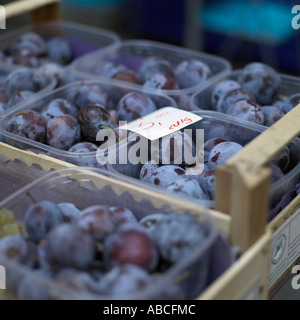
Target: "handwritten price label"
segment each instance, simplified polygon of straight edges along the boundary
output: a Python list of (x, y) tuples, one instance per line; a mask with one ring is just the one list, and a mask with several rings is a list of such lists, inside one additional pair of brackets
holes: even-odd
[(145, 137), (150, 140), (155, 140), (170, 134), (198, 121), (202, 120), (202, 117), (189, 112), (171, 107), (165, 107), (145, 116), (121, 126), (119, 128), (135, 132)]

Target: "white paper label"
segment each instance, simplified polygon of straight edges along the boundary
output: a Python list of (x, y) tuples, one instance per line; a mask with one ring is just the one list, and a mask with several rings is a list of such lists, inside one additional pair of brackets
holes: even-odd
[(150, 140), (155, 140), (170, 134), (203, 119), (203, 118), (197, 115), (187, 111), (178, 109), (171, 107), (165, 107), (138, 119), (124, 125), (120, 125), (120, 129), (130, 130), (143, 136)]
[(298, 209), (285, 223), (281, 225), (279, 229), (274, 233), (272, 237), (270, 270), (268, 287), (270, 288), (280, 277), (297, 259), (300, 255), (300, 209)]

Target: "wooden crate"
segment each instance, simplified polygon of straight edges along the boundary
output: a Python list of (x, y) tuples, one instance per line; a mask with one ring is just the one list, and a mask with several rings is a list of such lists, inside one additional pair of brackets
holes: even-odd
[[(240, 195), (246, 202), (241, 202), (226, 211), (218, 210), (208, 210), (215, 220), (219, 231), (224, 233), (231, 244), (241, 248), (241, 256), (223, 275), (207, 288), (198, 298), (200, 300), (231, 299), (268, 299), (267, 281), (269, 273), (269, 263), (271, 236), (270, 228), (266, 230), (263, 221), (259, 225), (259, 231), (244, 224), (239, 227), (237, 232), (232, 228), (240, 223), (239, 216), (234, 213), (239, 211), (244, 219), (249, 219), (249, 214), (253, 208), (253, 203), (263, 203), (257, 212), (256, 217), (266, 216), (268, 179), (270, 171), (264, 167), (248, 170), (251, 163), (245, 162), (241, 163), (236, 162), (232, 166), (234, 174), (235, 186), (232, 192)], [(21, 0), (5, 5), (6, 13), (6, 19), (26, 12), (30, 12), (33, 24), (47, 20), (60, 19), (59, 0)], [(5, 144), (0, 143), (0, 155), (11, 161), (18, 159), (28, 166), (39, 165), (46, 173), (53, 169), (55, 170), (74, 166), (68, 163), (52, 158), (17, 149)], [(166, 202), (175, 206), (179, 206), (192, 212), (208, 211), (194, 204), (185, 202), (172, 198), (168, 198), (157, 193), (150, 194), (146, 191), (148, 196), (152, 196), (155, 202)], [(117, 185), (129, 188), (133, 186), (119, 181)], [(0, 289), (0, 298), (12, 298), (4, 295), (4, 291)], [(108, 184), (117, 182), (106, 178)], [(247, 234), (246, 240), (241, 236)], [(250, 179), (252, 184), (245, 183)], [(102, 175), (95, 178), (101, 180)], [(138, 188), (137, 193), (143, 192)]]
[[(265, 232), (247, 249), (243, 251), (235, 263), (220, 277), (207, 288), (197, 299), (202, 300), (211, 300), (224, 299), (228, 300), (239, 299), (267, 299), (267, 282), (269, 266), (269, 253), (271, 236), (271, 232)], [(187, 211), (198, 217), (208, 213), (214, 218), (218, 231), (226, 235), (229, 242), (231, 238), (231, 230), (232, 218), (217, 211), (203, 208), (192, 202), (188, 202), (168, 197), (156, 191), (142, 189), (138, 186), (124, 180), (117, 179), (116, 177), (109, 177), (93, 172), (93, 182), (100, 189), (103, 185), (110, 186), (114, 189), (117, 194), (121, 194), (125, 190), (131, 194), (136, 200), (140, 201), (145, 198), (149, 199), (157, 209), (166, 205), (173, 209)], [(37, 164), (46, 170), (77, 167), (46, 156), (37, 155), (33, 153), (16, 149), (8, 145), (2, 144), (0, 147), (0, 153), (13, 161), (17, 157), (29, 165)], [(241, 180), (237, 178), (237, 183), (241, 186), (244, 182), (244, 166), (237, 171), (237, 177), (240, 173)], [(268, 176), (268, 170), (263, 168), (259, 175), (261, 180)], [(1, 290), (0, 293), (2, 299), (12, 299), (14, 297), (4, 296), (5, 291)], [(231, 244), (237, 246), (241, 246), (236, 242)]]
[[(231, 172), (231, 178), (233, 182), (230, 197), (240, 200), (238, 201), (233, 201), (228, 215), (227, 238), (230, 243), (239, 247), (241, 255), (237, 262), (203, 293), (198, 298), (201, 300), (231, 300), (240, 299), (267, 300), (269, 295), (268, 286), (271, 231), (266, 228), (268, 200), (267, 194), (269, 186), (269, 180), (271, 172), (269, 168), (252, 166), (252, 163), (245, 160), (232, 163)], [(259, 222), (259, 228), (249, 228), (249, 223)], [(224, 219), (224, 213), (216, 211)]]
[[(256, 168), (268, 167), (270, 159), (279, 152), (279, 151), (300, 134), (300, 103), (271, 127), (266, 130), (242, 149), (239, 153), (234, 156), (227, 162), (225, 166), (218, 168), (216, 174), (216, 188), (215, 209), (221, 212), (230, 214), (232, 219), (232, 240), (241, 243), (243, 249), (253, 243), (256, 235), (260, 235), (265, 225), (264, 221), (265, 215), (257, 218), (256, 213), (252, 219), (250, 213), (245, 215), (241, 214), (239, 207), (247, 206), (247, 199), (242, 203), (237, 206), (235, 202), (241, 202), (238, 191), (235, 186), (233, 169), (236, 163), (246, 161)], [(269, 259), (270, 265), (268, 284), (268, 297), (271, 298), (282, 285), (287, 277), (291, 275), (291, 268), (297, 263), (300, 256), (300, 235), (299, 228), (297, 228), (299, 219), (300, 194), (295, 199), (276, 216), (271, 222), (267, 224), (267, 229), (272, 233), (272, 239)], [(261, 194), (262, 199), (257, 198), (256, 210), (265, 210), (265, 194), (258, 190)], [(239, 233), (239, 227), (245, 224), (249, 225), (245, 233)], [(254, 210), (249, 208), (244, 211)], [(246, 217), (251, 217), (248, 221)]]
[(75, 165), (49, 156), (34, 153), (34, 152), (22, 150), (18, 148), (14, 147), (0, 141), (0, 156), (10, 161), (20, 160), (22, 162), (28, 167), (30, 167), (35, 164), (40, 166), (46, 173), (53, 169), (54, 170), (70, 167), (75, 167)]

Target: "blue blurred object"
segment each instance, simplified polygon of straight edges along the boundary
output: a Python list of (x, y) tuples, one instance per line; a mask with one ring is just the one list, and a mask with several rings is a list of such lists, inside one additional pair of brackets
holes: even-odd
[(201, 10), (197, 11), (197, 19), (203, 30), (203, 46), (207, 52), (211, 52), (224, 57), (231, 61), (233, 65), (238, 64), (239, 68), (247, 63), (253, 61), (260, 61), (268, 64), (275, 68), (280, 72), (293, 74), (299, 77), (300, 69), (300, 30), (294, 30), (291, 24), (292, 20), (295, 15), (291, 12), (294, 5), (296, 5), (298, 1), (282, 0), (266, 1), (260, 0), (234, 0), (226, 1), (215, 0), (211, 1), (203, 1), (206, 3)]
[(136, 38), (145, 38), (162, 41), (168, 43), (182, 45), (184, 38), (184, 28), (185, 0), (174, 0), (170, 1), (152, 0), (132, 0), (129, 24), (131, 24), (132, 31), (136, 36)]
[(271, 45), (277, 45), (287, 41), (295, 35), (295, 31), (291, 26), (292, 15), (291, 10), (292, 7), (288, 3), (278, 2), (250, 0), (246, 1), (233, 0), (229, 1), (222, 1), (207, 1), (197, 15), (200, 23), (204, 29), (226, 34), (232, 37), (237, 37), (256, 42), (260, 42)]
[[(291, 23), (295, 15), (291, 12), (293, 7), (300, 4), (300, 0), (174, 0), (170, 1), (148, 0), (62, 0), (62, 4), (67, 4), (66, 14), (73, 15), (71, 8), (76, 8), (77, 18), (89, 23), (93, 20), (95, 24), (114, 30), (126, 38), (141, 38), (154, 40), (182, 46), (196, 50), (202, 51), (220, 56), (229, 60), (235, 68), (239, 68), (251, 61), (259, 61), (267, 63), (283, 73), (290, 73), (298, 76), (300, 72), (300, 30), (293, 30)], [(108, 16), (109, 11), (118, 13), (118, 15)], [(94, 20), (87, 16), (93, 16)]]

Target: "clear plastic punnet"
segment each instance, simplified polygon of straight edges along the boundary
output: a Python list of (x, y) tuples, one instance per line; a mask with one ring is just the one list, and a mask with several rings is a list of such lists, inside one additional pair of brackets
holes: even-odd
[[(152, 90), (161, 92), (170, 96), (176, 100), (179, 107), (180, 108), (189, 110), (189, 99), (192, 93), (203, 88), (228, 74), (231, 70), (231, 64), (223, 58), (213, 55), (173, 45), (153, 41), (137, 39), (122, 41), (116, 46), (101, 51), (97, 51), (76, 60), (71, 65), (72, 72), (79, 78), (104, 77), (113, 77), (115, 81), (130, 82), (133, 86), (144, 87), (146, 86)], [(111, 66), (115, 66), (115, 71), (129, 70), (134, 72), (140, 78), (138, 82), (134, 81), (128, 77), (127, 79), (115, 76)], [(154, 78), (150, 80), (150, 75), (157, 72), (175, 76), (177, 85), (170, 81), (163, 84), (159, 78)], [(164, 60), (159, 68), (145, 67), (144, 62), (153, 59)], [(202, 70), (198, 70), (197, 62), (192, 66), (189, 67), (189, 62), (194, 63), (196, 60), (206, 65)], [(182, 74), (187, 77), (181, 83), (179, 74)], [(206, 74), (208, 68), (209, 70), (209, 76), (198, 77), (200, 73), (202, 75)], [(196, 74), (189, 76), (189, 71)], [(182, 71), (186, 66), (188, 71)]]
[[(62, 203), (68, 203), (73, 205), (82, 212), (85, 208), (93, 206), (125, 207), (133, 212), (138, 218), (138, 223), (148, 215), (160, 212), (164, 215), (169, 213), (191, 215), (197, 222), (202, 229), (204, 237), (179, 259), (165, 268), (154, 271), (150, 274), (151, 279), (136, 289), (133, 282), (127, 289), (125, 282), (120, 282), (121, 290), (119, 294), (108, 293), (96, 288), (104, 288), (99, 284), (109, 269), (103, 267), (101, 256), (101, 249), (104, 245), (99, 242), (97, 247), (99, 251), (95, 257), (95, 263), (87, 269), (80, 270), (93, 277), (95, 286), (91, 287), (80, 287), (80, 282), (73, 282), (58, 277), (59, 268), (51, 275), (47, 273), (47, 264), (48, 254), (44, 250), (48, 237), (44, 238), (44, 245), (40, 244), (38, 257), (42, 266), (40, 270), (8, 257), (1, 250), (0, 257), (1, 265), (6, 269), (6, 292), (16, 299), (23, 299), (24, 290), (26, 289), (26, 299), (84, 299), (90, 300), (113, 299), (129, 300), (158, 299), (195, 299), (209, 284), (209, 274), (216, 266), (211, 266), (212, 261), (217, 262), (213, 257), (220, 257), (215, 245), (218, 237), (218, 233), (214, 219), (206, 210), (206, 209), (167, 197), (160, 193), (140, 187), (112, 173), (98, 169), (88, 170), (82, 167), (57, 170), (47, 174), (24, 187), (0, 203), (1, 222), (5, 224), (5, 219), (11, 224), (19, 226), (22, 231), (19, 236), (29, 236), (26, 212), (33, 205), (43, 201), (49, 201), (58, 205)], [(228, 255), (221, 264), (224, 269), (224, 261), (227, 259), (233, 262), (231, 249), (230, 245), (224, 245), (222, 255)], [(76, 222), (63, 222), (62, 224), (75, 227)], [(9, 237), (0, 238), (0, 243)], [(55, 231), (58, 226), (48, 232)], [(72, 250), (77, 250), (75, 246)]]
[[(299, 192), (300, 174), (299, 165), (295, 165), (295, 168), (282, 179), (271, 186), (270, 191), (271, 196), (270, 201), (270, 206), (271, 210), (269, 216), (269, 220), (272, 220)], [(210, 111), (211, 110), (215, 112), (212, 100), (212, 94), (215, 87), (224, 80), (228, 80), (239, 81), (239, 78), (242, 72), (242, 69), (233, 71), (222, 79), (220, 79), (207, 87), (196, 92), (192, 96), (190, 102), (191, 109), (195, 111), (206, 110)], [(294, 106), (298, 105), (297, 95), (300, 94), (300, 78), (298, 77), (286, 74), (279, 74), (280, 80), (280, 85), (277, 96), (275, 100), (275, 105), (281, 109), (285, 100), (290, 97), (295, 97), (291, 98), (291, 102), (295, 102)], [(240, 120), (244, 126), (248, 126), (249, 122), (245, 120)], [(285, 112), (288, 111), (283, 108), (280, 117), (284, 116)], [(297, 156), (294, 158), (297, 164), (299, 160)], [(295, 149), (294, 154), (296, 155), (300, 152)], [(226, 117), (230, 117), (234, 120), (234, 117), (226, 114)], [(269, 127), (266, 122), (263, 127)], [(276, 105), (277, 101), (279, 104)]]
[[(73, 151), (68, 148), (63, 149), (49, 144), (47, 139), (42, 142), (30, 139), (29, 137), (11, 132), (7, 128), (9, 122), (12, 116), (18, 112), (22, 112), (29, 109), (41, 113), (52, 102), (57, 99), (65, 99), (69, 105), (75, 106), (75, 113), (74, 117), (77, 119), (81, 106), (81, 102), (85, 103), (91, 100), (85, 100), (86, 94), (92, 97), (96, 90), (99, 96), (96, 95), (101, 101), (100, 105), (104, 108), (105, 113), (110, 112), (111, 118), (115, 121), (108, 130), (115, 130), (116, 141), (115, 145), (122, 142), (124, 135), (117, 130), (120, 121), (115, 113), (118, 103), (122, 97), (129, 95), (131, 97), (136, 93), (138, 97), (146, 97), (145, 100), (149, 105), (158, 109), (165, 107), (172, 107), (177, 108), (176, 102), (170, 97), (157, 92), (150, 92), (141, 88), (133, 88), (125, 84), (116, 83), (105, 79), (93, 79), (74, 82), (54, 90), (22, 104), (12, 110), (6, 112), (1, 121), (0, 128), (1, 133), (4, 137), (4, 142), (18, 148), (49, 156), (77, 165), (103, 168), (97, 158), (100, 153), (100, 142), (97, 141), (97, 132), (89, 139), (93, 138), (92, 143), (98, 147), (93, 151), (89, 150), (78, 152)], [(81, 140), (76, 142), (91, 142), (81, 133)], [(55, 114), (50, 113), (50, 119)], [(83, 89), (84, 94), (79, 93)], [(153, 111), (151, 108), (148, 113)], [(101, 129), (96, 127), (97, 131)], [(88, 91), (84, 90), (88, 87)], [(90, 102), (86, 104), (94, 104)], [(79, 103), (80, 100), (80, 107), (78, 107)], [(46, 117), (48, 112), (45, 113)]]
[(1, 100), (0, 117), (2, 117), (3, 113), (8, 112), (21, 105), (23, 101), (28, 101), (41, 95), (45, 94), (54, 90), (57, 85), (57, 78), (52, 74), (41, 73), (27, 67), (18, 67), (13, 65), (5, 64), (0, 64), (0, 80)]
[[(207, 110), (218, 111), (213, 104), (212, 94), (216, 86), (221, 82), (225, 80), (231, 80), (239, 82), (239, 78), (242, 72), (241, 68), (240, 70), (235, 70), (228, 74), (224, 77), (204, 88), (201, 88), (191, 95), (190, 104), (191, 109), (196, 111), (199, 110)], [(279, 74), (280, 80), (280, 85), (277, 96), (275, 98), (274, 102), (278, 101), (279, 102), (283, 102), (287, 98), (295, 94), (300, 93), (300, 78), (295, 76), (284, 74)], [(245, 119), (240, 121), (246, 121)]]
[[(63, 20), (61, 21), (52, 21), (26, 25), (8, 32), (4, 32), (0, 37), (0, 49), (5, 53), (10, 54), (9, 49), (12, 44), (21, 36), (29, 32), (34, 32), (41, 36), (46, 41), (57, 36), (65, 38), (70, 45), (71, 51), (72, 52), (71, 61), (83, 56), (96, 50), (101, 50), (110, 46), (116, 45), (120, 40), (119, 35), (112, 31), (69, 21)], [(19, 65), (14, 63), (13, 63), (15, 65)]]
[[(142, 186), (150, 184), (152, 188), (161, 190), (161, 192), (184, 199), (192, 202), (196, 202), (203, 206), (213, 208), (214, 206), (214, 191), (215, 177), (214, 170), (209, 165), (209, 161), (214, 161), (213, 157), (209, 160), (208, 156), (212, 150), (212, 145), (206, 144), (209, 140), (212, 141), (215, 139), (215, 146), (220, 143), (228, 141), (237, 143), (239, 148), (244, 147), (266, 129), (266, 127), (240, 120), (218, 112), (202, 110), (200, 111), (191, 111), (204, 119), (182, 129), (192, 130), (192, 140), (196, 143), (196, 132), (200, 130), (200, 134), (203, 135), (203, 147), (199, 149), (204, 155), (199, 170), (193, 171), (191, 167), (185, 165), (181, 166), (185, 171), (182, 177), (196, 179), (204, 188), (208, 192), (209, 198), (205, 197), (197, 198), (180, 192), (176, 192), (176, 188), (169, 188), (169, 186), (156, 185), (154, 175), (152, 175), (153, 179), (143, 180), (141, 174), (143, 163), (131, 164), (129, 158), (125, 165), (123, 158), (122, 162), (111, 163), (109, 160), (107, 166), (109, 171), (126, 176), (132, 180), (138, 180), (138, 183)], [(270, 183), (270, 215), (272, 210), (280, 201), (282, 196), (293, 188), (294, 188), (299, 179), (300, 165), (300, 140), (297, 138), (291, 142), (281, 154), (274, 158), (275, 165), (271, 165), (272, 175)], [(118, 154), (123, 156), (130, 153), (133, 143), (121, 145), (118, 149)], [(153, 154), (150, 149), (152, 144), (149, 144), (149, 155)], [(279, 171), (277, 165), (284, 169)], [(158, 166), (165, 166), (159, 163)], [(286, 152), (288, 152), (288, 156), (286, 158)]]

